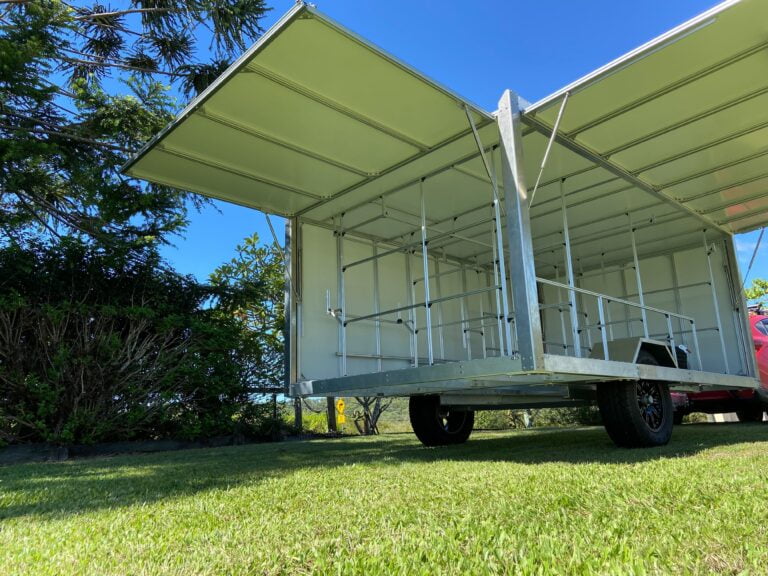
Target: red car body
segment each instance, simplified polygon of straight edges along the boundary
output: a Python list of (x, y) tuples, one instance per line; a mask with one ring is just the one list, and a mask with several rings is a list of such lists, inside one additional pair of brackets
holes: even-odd
[(761, 386), (758, 390), (747, 389), (730, 391), (724, 390), (700, 392), (696, 393), (673, 393), (677, 421), (681, 421), (682, 415), (694, 412), (717, 413), (736, 412), (740, 420), (751, 421), (762, 419), (762, 414), (768, 405), (768, 316), (755, 314), (750, 316), (750, 320)]

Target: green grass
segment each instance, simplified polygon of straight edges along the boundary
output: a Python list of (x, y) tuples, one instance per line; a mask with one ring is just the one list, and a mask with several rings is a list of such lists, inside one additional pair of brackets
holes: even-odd
[(768, 566), (768, 425), (687, 425), (676, 429), (671, 444), (663, 449), (626, 451), (612, 447), (602, 429), (552, 430), (476, 434), (465, 446), (425, 450), (409, 435), (258, 445), (0, 468), (0, 575), (128, 574), (470, 574), (493, 573), (550, 574), (765, 574)]

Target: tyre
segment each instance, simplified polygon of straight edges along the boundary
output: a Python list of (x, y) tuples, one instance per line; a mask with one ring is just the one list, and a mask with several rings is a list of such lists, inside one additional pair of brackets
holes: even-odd
[(414, 432), (419, 440), (426, 446), (439, 446), (465, 443), (472, 432), (474, 422), (474, 411), (457, 411), (440, 405), (440, 397), (435, 395), (428, 396), (411, 396), (409, 402), (409, 417)]
[[(660, 446), (668, 443), (672, 432), (674, 416), (674, 409), (668, 385), (664, 382), (648, 380), (600, 383), (597, 387), (597, 398), (599, 408), (607, 433), (617, 446), (630, 448)], [(641, 351), (636, 363), (658, 365), (656, 360), (649, 352)]]
[(737, 417), (739, 422), (745, 423), (750, 422), (762, 422), (763, 418), (763, 410), (762, 406), (750, 406), (736, 412)]

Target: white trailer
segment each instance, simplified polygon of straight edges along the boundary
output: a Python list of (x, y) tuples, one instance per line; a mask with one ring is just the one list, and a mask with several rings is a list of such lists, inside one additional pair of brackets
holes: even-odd
[[(426, 445), (464, 442), (472, 430), (473, 410), (506, 407), (562, 407), (598, 401), (610, 437), (621, 446), (666, 444), (673, 428), (670, 389), (757, 388), (755, 359), (732, 236), (768, 223), (768, 3), (759, 0), (724, 3), (532, 105), (507, 90), (496, 112), (484, 111), (336, 23), (307, 4), (299, 3), (125, 167), (133, 176), (287, 217), (287, 266), (286, 393), (292, 396), (410, 396), (410, 416), (416, 434)], [(513, 57), (507, 72), (514, 81)]]

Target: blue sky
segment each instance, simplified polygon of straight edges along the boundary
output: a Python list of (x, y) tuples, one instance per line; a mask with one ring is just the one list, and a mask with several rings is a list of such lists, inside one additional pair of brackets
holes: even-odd
[[(535, 101), (716, 4), (711, 0), (647, 0), (631, 2), (612, 0), (541, 0), (525, 2), (513, 0), (440, 1), (434, 0), (319, 0), (316, 7), (347, 27), (487, 110), (494, 110), (499, 97), (506, 88), (511, 88), (530, 101)], [(233, 256), (236, 245), (253, 232), (258, 232), (263, 241), (272, 241), (264, 215), (259, 212), (220, 202), (200, 212), (191, 214), (191, 223), (183, 238), (163, 250), (163, 254), (180, 272), (193, 274), (202, 280), (219, 264)], [(755, 246), (757, 232), (737, 237), (737, 246), (743, 274)], [(750, 277), (768, 277), (768, 240), (766, 236), (759, 251)], [(273, 10), (263, 22), (266, 29), (293, 5), (293, 0), (273, 0)], [(275, 217), (273, 221), (282, 240), (282, 221)]]

